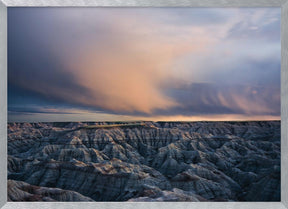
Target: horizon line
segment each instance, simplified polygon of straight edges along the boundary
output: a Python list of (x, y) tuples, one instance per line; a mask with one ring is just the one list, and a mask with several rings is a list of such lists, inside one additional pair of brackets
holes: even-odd
[(156, 123), (161, 122), (181, 122), (185, 123), (196, 122), (261, 122), (280, 121), (281, 123), (281, 118), (279, 119), (275, 119), (257, 120), (193, 120), (189, 121), (179, 120), (172, 121), (174, 120), (166, 120), (168, 121), (162, 120), (154, 120), (156, 121), (150, 120), (137, 120), (115, 121), (92, 121), (29, 121), (7, 121), (7, 123), (90, 123), (97, 122), (95, 123), (104, 122), (112, 123), (123, 122), (152, 122)]

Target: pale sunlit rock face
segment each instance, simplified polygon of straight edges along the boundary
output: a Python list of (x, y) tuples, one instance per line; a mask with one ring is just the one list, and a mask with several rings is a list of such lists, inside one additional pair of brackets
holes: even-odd
[(101, 123), (12, 123), (8, 124), (8, 201), (280, 201), (280, 121), (254, 122), (163, 122)]

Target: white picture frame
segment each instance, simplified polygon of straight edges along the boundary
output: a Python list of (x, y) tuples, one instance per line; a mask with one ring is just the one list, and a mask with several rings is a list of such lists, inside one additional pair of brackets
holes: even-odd
[[(140, 209), (155, 208), (159, 209), (164, 208), (177, 208), (181, 209), (192, 208), (205, 208), (225, 209), (231, 208), (240, 209), (246, 209), (250, 208), (257, 209), (263, 208), (268, 209), (288, 209), (288, 127), (288, 34), (288, 0), (196, 0), (0, 0), (0, 208), (7, 209), (17, 208), (28, 209), (34, 209), (38, 208), (47, 209), (85, 208), (89, 209), (106, 208), (136, 208)], [(46, 202), (7, 202), (7, 7), (68, 7), (73, 7), (160, 7), (277, 7), (281, 8), (281, 202), (188, 202), (147, 202), (143, 203), (121, 202), (98, 202), (94, 203), (82, 202)]]

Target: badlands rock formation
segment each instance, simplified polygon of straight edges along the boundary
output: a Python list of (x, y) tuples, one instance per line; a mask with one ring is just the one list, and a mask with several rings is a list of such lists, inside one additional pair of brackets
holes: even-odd
[(110, 123), (79, 122), (67, 123), (8, 123), (8, 200), (13, 201), (280, 201), (280, 121), (253, 122), (150, 122)]
[(53, 188), (41, 187), (28, 184), (24, 182), (12, 180), (8, 180), (8, 201), (95, 201), (90, 198), (84, 196), (76, 192), (72, 191), (68, 191), (57, 188)]

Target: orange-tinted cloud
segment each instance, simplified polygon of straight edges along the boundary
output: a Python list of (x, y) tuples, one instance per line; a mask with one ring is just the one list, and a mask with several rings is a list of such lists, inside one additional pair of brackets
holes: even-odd
[(185, 27), (180, 31), (175, 32), (176, 28), (165, 26), (155, 29), (156, 25), (143, 20), (139, 22), (144, 23), (136, 26), (127, 18), (122, 26), (120, 21), (113, 29), (117, 28), (115, 36), (104, 38), (103, 42), (90, 43), (74, 61), (70, 62), (69, 68), (77, 79), (78, 83), (91, 91), (92, 95), (81, 102), (91, 106), (100, 107), (107, 110), (111, 110), (117, 112), (140, 112), (150, 114), (157, 109), (166, 109), (177, 106), (181, 104), (165, 95), (164, 90), (165, 85), (169, 84), (169, 80), (177, 80), (177, 74), (175, 77), (175, 69), (172, 69), (172, 65), (180, 58), (186, 54), (192, 52), (204, 52), (208, 44), (211, 44), (212, 40), (205, 35), (205, 31), (197, 28), (190, 29)]

